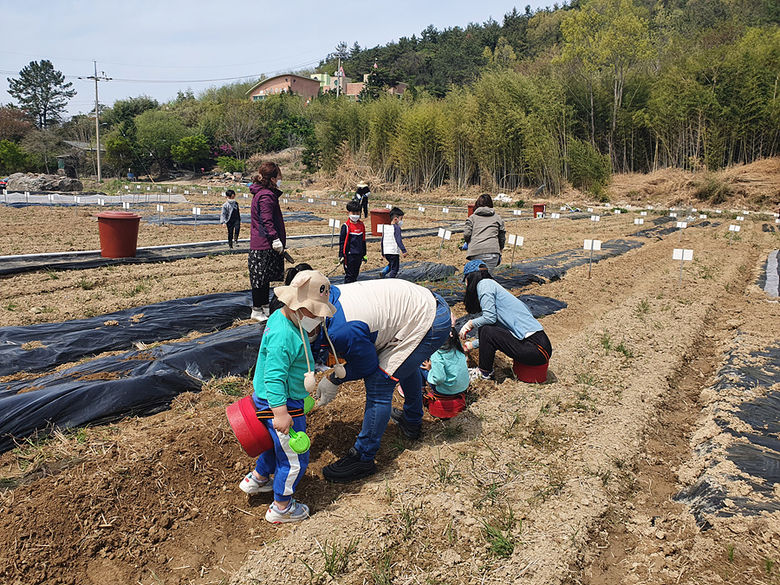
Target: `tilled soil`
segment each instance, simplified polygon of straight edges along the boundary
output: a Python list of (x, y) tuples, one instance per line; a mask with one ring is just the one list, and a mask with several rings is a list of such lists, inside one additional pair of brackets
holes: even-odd
[[(684, 506), (669, 499), (682, 487), (676, 471), (692, 458), (687, 438), (697, 427), (702, 398), (737, 327), (765, 339), (775, 338), (780, 310), (753, 285), (761, 259), (779, 238), (748, 219), (738, 240), (729, 244), (726, 224), (647, 240), (645, 246), (594, 266), (589, 280), (586, 265), (570, 271), (562, 280), (522, 290), (567, 301), (569, 308), (542, 321), (554, 347), (549, 384), (533, 386), (512, 380), (505, 359), (498, 362), (497, 381), (475, 383), (468, 412), (449, 422), (426, 419), (421, 442), (406, 441), (390, 423), (378, 457), (379, 474), (351, 485), (332, 485), (322, 479), (321, 468), (345, 453), (360, 428), (363, 407), (362, 384), (349, 383), (332, 404), (309, 415), (312, 461), (296, 496), (312, 507), (313, 517), (297, 526), (270, 526), (263, 518), (269, 497), (246, 498), (237, 483), (253, 464), (236, 443), (224, 415), (224, 407), (251, 388), (247, 379), (212, 380), (199, 394), (180, 395), (170, 412), (57, 435), (45, 443), (27, 442), (0, 457), (0, 582), (14, 583), (432, 583), (776, 583), (780, 532), (773, 515), (717, 521), (703, 533)], [(186, 295), (248, 288), (244, 258), (231, 256), (177, 262), (159, 266), (131, 266), (46, 275), (38, 272), (4, 279), (2, 304), (17, 303), (17, 309), (0, 311), (4, 325), (74, 318)], [(527, 238), (516, 259), (581, 247), (583, 238), (611, 239), (635, 231), (632, 215), (606, 218), (595, 227), (589, 220), (517, 222), (508, 230)], [(436, 260), (440, 241), (436, 238), (415, 239), (407, 259)], [(295, 254), (317, 266), (331, 267), (336, 253), (326, 248), (304, 248)], [(694, 262), (685, 264), (681, 285), (673, 248), (694, 248)], [(460, 266), (465, 258), (452, 241), (446, 244), (441, 261)], [(99, 282), (91, 289), (78, 284), (80, 279)], [(149, 286), (129, 296), (128, 292), (143, 282)], [(369, 266), (382, 264), (374, 250)], [(30, 312), (35, 307), (52, 307), (52, 311)]]

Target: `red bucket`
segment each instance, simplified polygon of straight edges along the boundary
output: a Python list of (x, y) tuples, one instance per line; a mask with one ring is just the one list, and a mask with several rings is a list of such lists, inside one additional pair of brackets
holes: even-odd
[(234, 433), (245, 452), (251, 457), (255, 457), (268, 450), (273, 448), (273, 442), (267, 429), (258, 419), (252, 396), (251, 394), (230, 405), (226, 409), (227, 418)]
[(441, 419), (448, 419), (452, 418), (464, 410), (466, 406), (465, 396), (461, 395), (449, 399), (435, 398), (427, 402), (427, 407), (429, 412), (433, 417)]
[(513, 371), (518, 380), (528, 383), (538, 383), (540, 384), (546, 382), (549, 362), (539, 366), (530, 366), (514, 361), (513, 364)]

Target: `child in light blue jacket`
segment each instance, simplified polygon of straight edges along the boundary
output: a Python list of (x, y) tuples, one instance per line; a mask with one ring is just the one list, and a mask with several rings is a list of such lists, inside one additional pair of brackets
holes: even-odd
[(439, 418), (450, 418), (465, 409), (465, 392), (469, 385), (470, 377), (465, 354), (456, 330), (452, 328), (448, 339), (431, 357), (427, 368), (423, 367), (420, 372), (430, 387), (430, 391), (424, 397), (424, 403), (432, 416)]

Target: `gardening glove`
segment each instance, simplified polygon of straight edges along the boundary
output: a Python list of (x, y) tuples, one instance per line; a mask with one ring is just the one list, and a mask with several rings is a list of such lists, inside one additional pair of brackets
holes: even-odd
[(466, 335), (473, 329), (473, 324), (471, 320), (468, 320), (461, 328), (459, 332), (459, 336), (461, 339), (465, 339)]
[(368, 259), (367, 260), (367, 256), (364, 256), (362, 260), (363, 263), (367, 263)]
[(317, 400), (317, 406), (319, 407), (324, 406), (331, 402), (336, 396), (339, 390), (339, 386), (335, 384), (325, 375), (320, 381), (317, 387), (315, 397)]
[(474, 343), (471, 341), (464, 341), (462, 344), (463, 349), (467, 352), (472, 350), (473, 348), (474, 350)]
[(281, 241), (281, 240), (277, 238), (277, 239), (273, 240), (272, 243), (272, 248), (276, 253), (281, 254), (282, 254), (284, 250), (284, 246)]

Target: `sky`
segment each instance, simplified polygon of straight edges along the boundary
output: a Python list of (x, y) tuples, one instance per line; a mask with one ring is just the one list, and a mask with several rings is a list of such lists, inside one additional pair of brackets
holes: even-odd
[(49, 59), (78, 93), (68, 104), (66, 116), (94, 110), (94, 81), (77, 79), (94, 74), (93, 60), (97, 62), (98, 74), (113, 78), (99, 84), (99, 103), (111, 106), (118, 99), (146, 95), (163, 102), (175, 98), (178, 91), (192, 89), (196, 95), (208, 87), (224, 85), (233, 81), (315, 67), (341, 41), (369, 48), (419, 33), (431, 23), (438, 29), (483, 22), (492, 17), (499, 22), (515, 7), (522, 12), (528, 4), (534, 9), (550, 5), (547, 1), (525, 0), (516, 5), (509, 0), (383, 0), (323, 2), (318, 0), (256, 1), (108, 0), (0, 0), (0, 12), (3, 16), (0, 34), (0, 104), (16, 103), (8, 92), (8, 77), (15, 78), (28, 62)]

